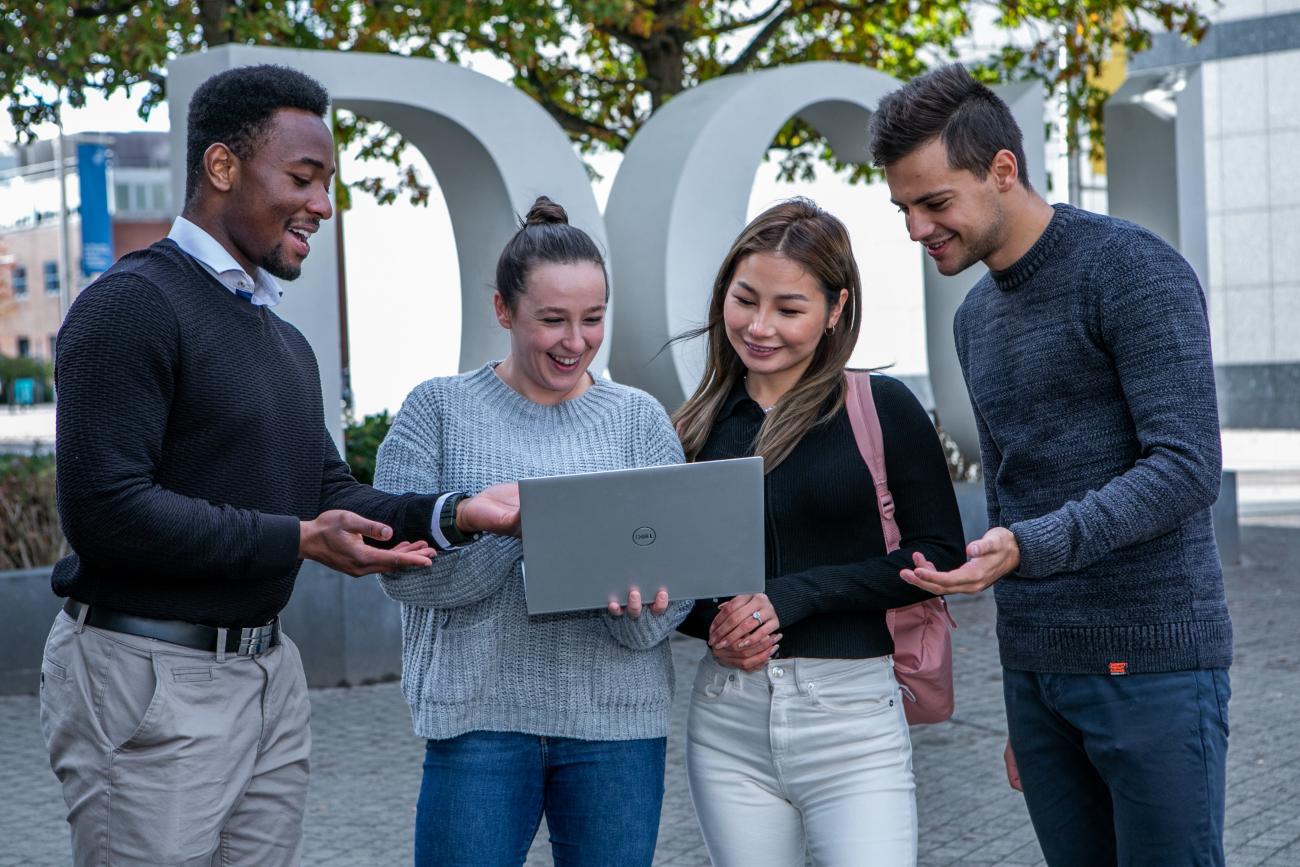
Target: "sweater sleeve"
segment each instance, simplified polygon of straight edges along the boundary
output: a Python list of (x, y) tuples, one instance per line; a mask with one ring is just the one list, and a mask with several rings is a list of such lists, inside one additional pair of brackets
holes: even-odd
[(287, 574), (297, 563), (300, 530), (297, 516), (262, 513), (180, 494), (155, 483), (174, 394), (181, 331), (173, 308), (152, 283), (131, 274), (110, 275), (82, 293), (72, 307), (58, 335), (56, 442), (59, 510), (62, 526), (72, 548), (84, 561), (110, 569), (209, 579), (257, 580)]
[(981, 464), (979, 468), (985, 491), (988, 527), (1001, 526), (1001, 514), (996, 487), (996, 479), (1002, 459), (1001, 453), (993, 439), (983, 416), (977, 405), (971, 402), (978, 435)]
[[(932, 595), (902, 580), (900, 570), (912, 567), (912, 553), (919, 551), (941, 570), (956, 568), (964, 559), (961, 521), (942, 448), (927, 413), (904, 384), (884, 378), (873, 378), (873, 396), (883, 428), (887, 479), (895, 504), (895, 517), (901, 532), (901, 548), (854, 563), (821, 566), (780, 576), (768, 582), (767, 593), (784, 628), (815, 614), (849, 610), (881, 610), (904, 607), (928, 598)], [(844, 459), (862, 461), (856, 449)]]
[[(684, 455), (678, 438), (662, 406), (648, 396), (642, 396), (637, 408), (635, 425), (640, 441), (637, 448), (637, 466), (660, 466), (684, 463)], [(664, 615), (654, 615), (645, 610), (640, 617), (614, 616), (605, 611), (603, 616), (610, 633), (619, 644), (631, 650), (648, 650), (656, 646), (675, 630), (692, 608), (692, 600), (672, 601)], [(659, 588), (641, 588), (644, 599), (651, 600)]]
[(436, 541), (432, 533), (433, 511), (439, 493), (420, 494), (397, 488), (391, 494), (357, 482), (347, 464), (339, 455), (333, 440), (322, 425), (322, 459), (321, 512), (332, 509), (344, 509), (390, 526), (394, 534), (386, 541), (367, 539), (367, 544), (382, 548), (390, 548), (403, 541), (424, 541), (436, 546)]
[(1110, 239), (1111, 254), (1100, 262), (1089, 286), (1099, 293), (1096, 316), (1100, 340), (1111, 357), (1133, 423), (1140, 455), (1132, 467), (1099, 488), (1041, 517), (1014, 523), (1011, 528), (1021, 549), (1020, 576), (1037, 577), (1082, 569), (1119, 549), (1169, 532), (1216, 501), (1222, 472), (1217, 405), (1204, 296), (1192, 268), (1174, 249), (1146, 233), (1127, 230), (1124, 237)]
[[(383, 575), (378, 579), (386, 594), (397, 601), (423, 607), (446, 609), (468, 605), (488, 597), (504, 585), (523, 556), (519, 539), (485, 534), (480, 540), (451, 551), (440, 551), (428, 568), (408, 569)], [(435, 492), (444, 488), (441, 454), (442, 447), (438, 411), (431, 386), (418, 386), (407, 398), (377, 454), (375, 489), (391, 492)]]
[[(980, 472), (985, 492), (988, 527), (1001, 526), (1001, 513), (996, 486), (997, 475), (1002, 460), (1002, 456), (979, 407), (972, 396), (970, 401), (976, 425), (980, 458)], [(954, 319), (954, 341), (968, 395), (972, 395), (968, 373), (967, 349), (965, 339), (969, 325), (966, 320), (967, 309), (964, 303), (959, 307)]]

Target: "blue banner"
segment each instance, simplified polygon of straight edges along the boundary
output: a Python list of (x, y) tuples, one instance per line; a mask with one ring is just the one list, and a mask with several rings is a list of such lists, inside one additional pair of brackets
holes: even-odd
[(90, 277), (106, 271), (115, 261), (112, 233), (112, 223), (108, 206), (107, 169), (108, 148), (103, 144), (79, 143), (77, 147), (77, 159), (80, 190), (80, 206), (82, 253), (82, 271), (85, 276)]

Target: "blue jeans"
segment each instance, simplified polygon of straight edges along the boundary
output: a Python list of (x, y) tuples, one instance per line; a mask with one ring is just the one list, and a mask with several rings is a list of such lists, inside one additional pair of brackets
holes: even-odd
[(1226, 669), (1118, 676), (1046, 674), (1004, 670), (1004, 689), (1011, 745), (1016, 757), (1028, 810), (1045, 857), (1050, 867), (1103, 867), (1107, 865), (1178, 867), (1224, 864), (1223, 835), (1230, 684)]
[(521, 865), (545, 813), (556, 867), (650, 867), (656, 843), (664, 788), (666, 738), (623, 741), (591, 741), (510, 733), (479, 731), (446, 740), (428, 740), (416, 820), (415, 855), (416, 867)]

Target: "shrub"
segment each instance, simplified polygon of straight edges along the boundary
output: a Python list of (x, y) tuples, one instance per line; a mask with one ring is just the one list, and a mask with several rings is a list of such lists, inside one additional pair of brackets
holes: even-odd
[(12, 383), (17, 379), (30, 378), (36, 381), (36, 402), (43, 402), (53, 399), (53, 365), (44, 360), (27, 357), (8, 357), (0, 354), (0, 404), (8, 403), (12, 398)]
[(355, 478), (365, 484), (373, 484), (376, 454), (391, 425), (391, 420), (386, 410), (377, 414), (365, 416), (360, 422), (348, 421), (344, 431), (344, 436), (346, 459)]
[(0, 570), (29, 569), (50, 565), (70, 552), (60, 526), (56, 506), (54, 459), (52, 455), (17, 456), (0, 455)]

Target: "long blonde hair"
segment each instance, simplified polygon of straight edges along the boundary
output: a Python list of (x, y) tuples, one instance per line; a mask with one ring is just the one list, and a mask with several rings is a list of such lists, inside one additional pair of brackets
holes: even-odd
[(747, 369), (727, 338), (722, 310), (736, 269), (742, 259), (756, 253), (778, 254), (800, 265), (819, 285), (831, 310), (845, 288), (850, 294), (836, 328), (819, 341), (810, 364), (794, 387), (778, 401), (759, 429), (753, 453), (764, 458), (765, 473), (780, 465), (809, 429), (832, 418), (845, 403), (844, 369), (856, 345), (861, 325), (861, 281), (845, 224), (807, 198), (795, 198), (777, 204), (760, 214), (741, 232), (724, 259), (714, 282), (706, 325), (675, 339), (707, 336), (707, 356), (704, 374), (696, 391), (672, 417), (688, 460), (693, 460), (705, 444), (723, 403)]

